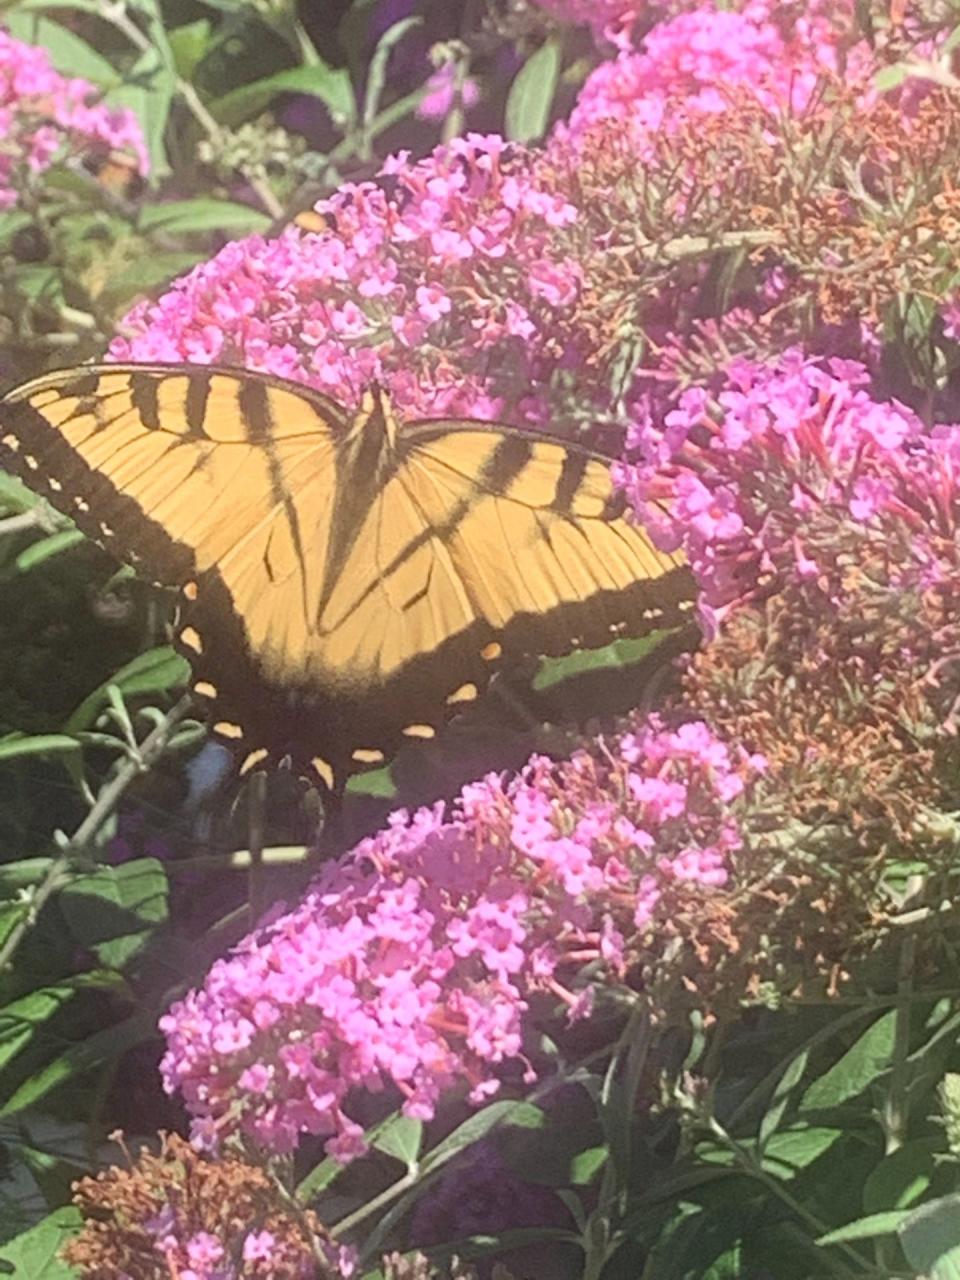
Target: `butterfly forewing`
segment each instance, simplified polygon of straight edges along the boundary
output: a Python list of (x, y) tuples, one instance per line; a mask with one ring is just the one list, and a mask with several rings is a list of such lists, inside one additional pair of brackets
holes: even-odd
[(425, 737), (483, 688), (495, 666), (525, 653), (560, 655), (577, 642), (604, 644), (621, 628), (633, 634), (675, 622), (691, 588), (680, 559), (657, 551), (643, 530), (628, 522), (614, 497), (607, 460), (559, 440), (502, 426), (457, 421), (410, 424), (372, 469), (370, 451), (346, 446), (352, 423), (338, 404), (297, 385), (251, 372), (214, 367), (104, 365), (61, 371), (22, 386), (0, 401), (0, 438), (15, 469), (89, 533), (131, 556), (155, 579), (185, 588), (180, 638), (203, 696), (217, 700), (213, 720), (243, 754), (261, 748), (303, 764), (322, 756), (324, 777), (341, 783), (348, 772), (392, 753), (405, 736)]

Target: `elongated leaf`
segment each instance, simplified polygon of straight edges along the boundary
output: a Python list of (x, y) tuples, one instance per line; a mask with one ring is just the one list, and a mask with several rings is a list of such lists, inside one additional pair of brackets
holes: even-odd
[(532, 142), (542, 138), (547, 128), (560, 71), (561, 57), (561, 42), (559, 36), (552, 36), (528, 58), (515, 77), (508, 94), (505, 112), (505, 134), (511, 141)]
[(34, 542), (17, 556), (14, 563), (18, 572), (25, 573), (32, 571), (66, 550), (84, 541), (84, 536), (78, 529), (64, 529)]
[(200, 19), (176, 27), (167, 33), (177, 73), (185, 80), (191, 82), (197, 67), (211, 46), (212, 27), (209, 19)]
[(58, 985), (42, 987), (0, 1008), (0, 1070), (10, 1064), (33, 1039), (39, 1029), (75, 998), (77, 988), (71, 984), (66, 983)]
[(766, 1171), (786, 1181), (815, 1161), (843, 1137), (843, 1129), (827, 1127), (798, 1127), (779, 1131), (771, 1135), (763, 1149), (763, 1166)]
[(39, 883), (45, 876), (53, 861), (50, 857), (34, 857), (0, 865), (0, 896), (9, 896)]
[(26, 735), (16, 732), (0, 737), (0, 762), (19, 758), (42, 755), (62, 755), (79, 753), (80, 745), (75, 739), (64, 734)]
[(105, 305), (116, 306), (133, 298), (140, 297), (192, 268), (204, 256), (201, 248), (191, 251), (174, 251), (151, 254), (112, 276), (102, 291), (101, 300)]
[(938, 1155), (943, 1151), (944, 1143), (942, 1135), (914, 1139), (884, 1158), (871, 1172), (865, 1182), (863, 1192), (863, 1207), (868, 1212), (878, 1212), (895, 1209), (904, 1209), (916, 1204), (927, 1191), (934, 1176)]
[(408, 32), (422, 22), (422, 17), (413, 16), (396, 21), (381, 36), (371, 57), (367, 71), (363, 116), (364, 126), (368, 129), (376, 114), (386, 82), (387, 63), (393, 49)]
[(32, 215), (22, 210), (10, 210), (0, 214), (0, 245), (6, 242), (18, 232), (31, 225), (33, 221)]
[(653, 653), (663, 641), (671, 636), (673, 631), (652, 631), (641, 638), (620, 639), (598, 649), (580, 649), (559, 658), (542, 658), (532, 682), (533, 688), (539, 692), (544, 691), (587, 672), (627, 668)]
[(785, 1112), (796, 1094), (805, 1071), (810, 1053), (805, 1049), (793, 1059), (787, 1067), (776, 1087), (770, 1104), (762, 1120), (759, 1133), (759, 1142), (762, 1147), (772, 1134), (779, 1128)]
[(107, 89), (114, 88), (122, 82), (120, 75), (110, 62), (72, 31), (58, 22), (52, 20), (35, 11), (31, 13), (19, 6), (4, 13), (4, 23), (17, 38), (44, 47), (50, 55), (52, 65), (62, 74), (72, 77), (81, 77)]
[(77, 1077), (101, 1070), (115, 1062), (128, 1050), (156, 1035), (156, 1014), (152, 1011), (144, 1011), (136, 1014), (122, 1023), (104, 1028), (87, 1039), (72, 1046), (25, 1082), (0, 1107), (0, 1117), (12, 1116), (33, 1106), (55, 1089)]
[(878, 1017), (847, 1052), (826, 1072), (811, 1084), (804, 1095), (800, 1105), (802, 1110), (833, 1108), (858, 1096), (888, 1070), (893, 1046), (896, 1012), (891, 1010)]
[(465, 1149), (471, 1146), (487, 1135), (492, 1129), (500, 1125), (527, 1128), (541, 1128), (545, 1122), (543, 1112), (533, 1104), (521, 1101), (494, 1103), (467, 1119), (423, 1158), (422, 1168), (425, 1173), (437, 1168)]
[(234, 234), (242, 234), (267, 230), (271, 220), (263, 213), (247, 205), (210, 198), (197, 198), (162, 203), (143, 208), (139, 220), (139, 229), (147, 234), (157, 231), (172, 235), (207, 232), (214, 230)]
[(171, 54), (166, 60), (160, 47), (153, 47), (144, 51), (131, 69), (128, 82), (106, 94), (106, 101), (113, 107), (124, 107), (132, 111), (137, 118), (144, 136), (150, 161), (150, 180), (152, 184), (170, 172), (164, 142), (164, 136), (177, 87)]
[(0, 470), (0, 505), (5, 511), (15, 514), (31, 509), (37, 504), (38, 498), (17, 478)]
[(169, 646), (160, 646), (139, 655), (124, 666), (109, 680), (89, 694), (69, 718), (65, 727), (69, 733), (77, 733), (91, 727), (104, 707), (109, 705), (109, 686), (115, 686), (124, 697), (141, 696), (164, 693), (186, 683), (189, 678), (189, 665)]
[(167, 918), (168, 883), (164, 867), (156, 858), (142, 858), (114, 867), (102, 867), (92, 874), (75, 877), (60, 894), (61, 910), (72, 933), (79, 943), (94, 952), (102, 964), (119, 970), (139, 950), (155, 928)]
[(575, 1186), (585, 1186), (591, 1184), (595, 1179), (598, 1173), (607, 1163), (609, 1156), (609, 1151), (605, 1144), (587, 1149), (576, 1154), (571, 1161), (569, 1173), (569, 1182)]
[(910, 1215), (908, 1210), (896, 1210), (868, 1215), (829, 1232), (817, 1239), (816, 1244), (823, 1246), (851, 1241), (875, 1238), (894, 1234)]
[(30, 904), (24, 901), (3, 903), (0, 907), (0, 945), (5, 944), (12, 931), (19, 926), (29, 914), (31, 909)]
[(335, 69), (324, 63), (282, 71), (231, 91), (208, 105), (211, 113), (222, 125), (233, 126), (263, 111), (279, 93), (300, 93), (319, 98), (327, 107), (335, 124), (346, 127), (352, 123), (355, 113), (354, 97), (349, 75), (345, 69)]

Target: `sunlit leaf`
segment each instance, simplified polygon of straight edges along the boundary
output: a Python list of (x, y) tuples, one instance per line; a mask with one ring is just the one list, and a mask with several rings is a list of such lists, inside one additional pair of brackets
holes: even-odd
[(520, 142), (533, 142), (543, 137), (548, 125), (561, 65), (561, 41), (559, 36), (550, 36), (526, 61), (517, 73), (509, 90), (505, 111), (505, 134), (510, 140)]

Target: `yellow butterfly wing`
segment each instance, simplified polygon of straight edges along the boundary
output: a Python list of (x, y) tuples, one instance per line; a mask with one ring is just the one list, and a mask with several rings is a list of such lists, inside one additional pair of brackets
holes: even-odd
[(636, 634), (677, 621), (691, 596), (690, 577), (679, 558), (656, 551), (644, 530), (628, 522), (611, 484), (608, 461), (578, 446), (505, 426), (453, 421), (421, 422), (397, 432), (385, 402), (371, 395), (363, 412), (350, 419), (336, 402), (294, 384), (245, 371), (213, 367), (103, 365), (55, 373), (26, 384), (0, 401), (0, 438), (19, 472), (87, 531), (133, 556), (152, 577), (184, 589), (178, 641), (193, 663), (196, 690), (213, 702), (214, 728), (241, 748), (314, 764), (326, 783), (338, 786), (349, 772), (392, 754), (404, 737), (429, 736), (462, 704), (479, 695), (495, 667), (522, 654), (561, 654), (577, 642), (600, 645), (617, 633)]

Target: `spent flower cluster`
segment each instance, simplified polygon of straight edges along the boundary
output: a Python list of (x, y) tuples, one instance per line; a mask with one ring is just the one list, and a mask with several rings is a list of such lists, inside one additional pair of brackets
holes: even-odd
[(161, 1135), (158, 1152), (143, 1151), (125, 1167), (115, 1166), (76, 1183), (74, 1199), (84, 1218), (84, 1228), (66, 1246), (62, 1255), (78, 1275), (95, 1280), (164, 1280), (175, 1275), (179, 1280), (314, 1280), (321, 1273), (330, 1280), (347, 1280), (357, 1272), (353, 1250), (334, 1244), (310, 1210), (289, 1211), (267, 1172), (231, 1156), (210, 1162), (178, 1135)]
[[(451, 818), (440, 807), (394, 816), (387, 827), (323, 873), (299, 906), (261, 928), (212, 968), (202, 987), (174, 1006), (161, 1022), (169, 1044), (162, 1068), (167, 1089), (180, 1091), (193, 1115), (196, 1139), (213, 1147), (235, 1129), (271, 1150), (293, 1150), (303, 1132), (325, 1137), (329, 1153), (346, 1161), (366, 1150), (361, 1124), (350, 1114), (351, 1096), (395, 1086), (407, 1115), (429, 1120), (442, 1092), (464, 1085), (476, 1104), (496, 1093), (508, 1066), (532, 1083), (538, 1070), (525, 1054), (523, 1018), (536, 991), (561, 999), (572, 1018), (588, 1013), (596, 984), (625, 982), (647, 949), (661, 946), (686, 905), (725, 884), (741, 840), (733, 805), (764, 761), (729, 749), (700, 722), (669, 729), (652, 720), (598, 754), (579, 753), (562, 765), (535, 757), (521, 777), (507, 785), (493, 775), (465, 789)], [(593, 967), (590, 987), (578, 976), (586, 964)]]
[(101, 91), (83, 78), (63, 76), (52, 67), (47, 50), (26, 44), (0, 28), (0, 208), (16, 207), (37, 176), (67, 154), (103, 159), (116, 149), (134, 160), (141, 175), (149, 169), (146, 147), (137, 119), (127, 108), (112, 109), (100, 100)]

